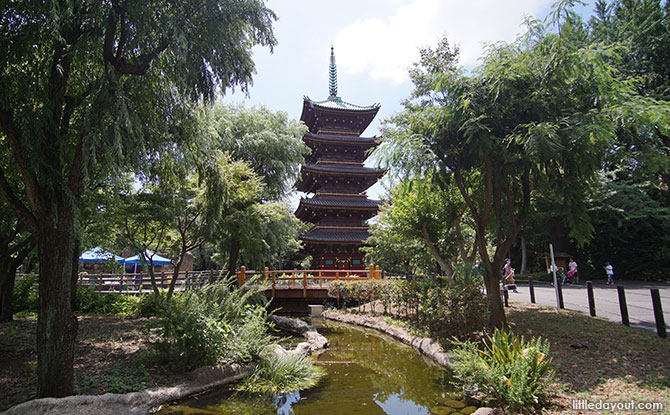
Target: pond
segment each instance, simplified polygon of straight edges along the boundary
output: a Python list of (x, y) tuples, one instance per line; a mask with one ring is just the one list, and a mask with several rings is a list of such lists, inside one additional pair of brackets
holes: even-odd
[[(465, 403), (457, 400), (462, 397), (451, 387), (449, 374), (432, 361), (410, 347), (379, 332), (337, 322), (317, 319), (310, 321), (329, 341), (330, 347), (315, 359), (316, 363), (323, 366), (327, 372), (318, 385), (312, 389), (268, 397), (235, 391), (233, 386), (193, 397), (174, 405), (163, 407), (158, 413), (162, 415), (182, 414), (299, 415), (334, 414), (359, 414), (420, 415), (457, 413), (458, 408), (463, 408)], [(461, 411), (468, 412), (475, 408), (468, 408)]]

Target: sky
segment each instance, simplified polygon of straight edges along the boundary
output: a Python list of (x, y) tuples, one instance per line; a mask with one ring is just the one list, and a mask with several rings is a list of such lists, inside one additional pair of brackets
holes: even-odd
[[(334, 48), (338, 73), (338, 95), (345, 101), (359, 105), (382, 104), (377, 117), (362, 135), (367, 136), (379, 135), (380, 122), (401, 110), (401, 102), (412, 91), (407, 69), (418, 60), (420, 48), (434, 47), (445, 35), (451, 45), (460, 47), (460, 64), (468, 70), (475, 68), (487, 44), (513, 41), (524, 31), (523, 22), (528, 17), (544, 19), (555, 0), (323, 0), (268, 0), (266, 4), (279, 16), (273, 27), (278, 43), (271, 54), (268, 48), (254, 47), (253, 54), (257, 72), (246, 96), (240, 91), (227, 91), (222, 102), (244, 103), (247, 107), (263, 105), (274, 111), (285, 111), (291, 118), (299, 119), (304, 95), (318, 101), (328, 98), (328, 73), (331, 44)], [(372, 197), (378, 197), (382, 187), (378, 184), (367, 192)], [(589, 13), (595, 0), (588, 0), (581, 14)]]

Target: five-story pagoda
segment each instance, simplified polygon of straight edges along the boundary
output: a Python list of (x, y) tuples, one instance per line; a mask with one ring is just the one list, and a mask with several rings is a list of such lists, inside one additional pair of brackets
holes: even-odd
[(367, 220), (376, 215), (380, 201), (368, 199), (365, 191), (384, 175), (385, 171), (364, 167), (367, 152), (379, 144), (379, 137), (362, 137), (361, 135), (377, 114), (381, 105), (359, 106), (345, 102), (337, 94), (337, 75), (333, 48), (331, 47), (329, 82), (329, 97), (323, 101), (314, 101), (305, 95), (301, 119), (309, 129), (302, 139), (312, 150), (301, 169), (301, 177), (296, 185), (296, 189), (313, 195), (307, 198), (302, 198), (296, 212), (297, 218), (315, 225), (309, 231), (301, 236), (305, 250), (313, 256), (312, 269), (364, 269), (364, 254), (358, 250), (368, 236)]

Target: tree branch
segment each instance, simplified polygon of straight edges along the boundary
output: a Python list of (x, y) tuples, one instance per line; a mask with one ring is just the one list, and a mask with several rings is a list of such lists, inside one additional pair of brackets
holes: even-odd
[(37, 220), (33, 214), (14, 193), (4, 174), (4, 170), (0, 168), (0, 194), (14, 211), (17, 216), (28, 228), (32, 232), (38, 231), (38, 225)]

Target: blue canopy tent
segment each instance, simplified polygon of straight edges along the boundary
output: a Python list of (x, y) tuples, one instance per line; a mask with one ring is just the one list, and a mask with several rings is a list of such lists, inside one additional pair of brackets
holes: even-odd
[(99, 247), (95, 247), (81, 254), (79, 258), (80, 262), (85, 264), (102, 263), (113, 261), (120, 263), (124, 263), (124, 257), (118, 256)]
[[(173, 264), (172, 260), (166, 258), (147, 250), (144, 255), (149, 265), (153, 262), (153, 266), (169, 265)], [(142, 262), (139, 254), (134, 256), (123, 259), (121, 260), (127, 265), (142, 265)]]

